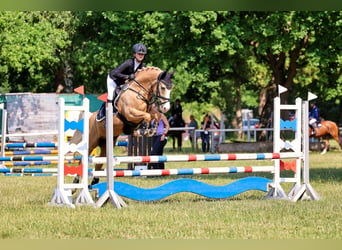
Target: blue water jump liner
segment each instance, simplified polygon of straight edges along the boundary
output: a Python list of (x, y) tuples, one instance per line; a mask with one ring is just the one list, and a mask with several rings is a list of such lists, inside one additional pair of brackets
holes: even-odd
[[(168, 182), (160, 186), (153, 188), (142, 188), (123, 182), (115, 181), (114, 190), (118, 195), (133, 200), (147, 202), (160, 200), (179, 193), (188, 192), (196, 194), (213, 199), (222, 199), (229, 198), (247, 191), (256, 190), (266, 192), (268, 191), (268, 185), (273, 181), (269, 179), (261, 177), (247, 177), (235, 181), (226, 185), (220, 186), (212, 185), (193, 179), (179, 179)], [(92, 189), (97, 191), (97, 196), (100, 197), (106, 192), (107, 185), (106, 181), (92, 186)]]

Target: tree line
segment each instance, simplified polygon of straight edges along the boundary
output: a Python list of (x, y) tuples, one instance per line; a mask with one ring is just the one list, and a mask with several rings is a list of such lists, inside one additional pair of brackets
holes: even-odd
[(167, 11), (26, 11), (1, 11), (0, 16), (0, 93), (31, 92), (37, 93), (46, 92), (69, 93), (76, 87), (84, 85), (87, 93), (101, 94), (106, 92), (105, 80), (110, 69), (118, 65), (131, 56), (131, 46), (138, 42), (142, 42), (148, 47), (148, 54), (145, 59), (148, 66), (154, 66), (167, 70), (176, 70), (172, 99), (180, 98), (183, 103), (190, 103), (199, 110), (205, 109), (209, 104), (220, 108), (227, 117), (230, 124), (241, 126), (241, 108), (252, 108), (265, 127), (272, 114), (273, 98), (278, 95), (278, 86), (282, 85), (289, 90), (281, 95), (282, 103), (293, 103), (296, 96), (306, 99), (308, 90), (317, 95), (322, 114), (326, 118), (342, 123), (342, 79), (341, 75), (342, 49), (342, 11)]

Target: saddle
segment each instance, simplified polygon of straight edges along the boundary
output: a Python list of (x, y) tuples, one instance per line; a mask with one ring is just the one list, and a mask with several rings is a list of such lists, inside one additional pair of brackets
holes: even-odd
[[(129, 85), (130, 84), (126, 83), (118, 87), (115, 90), (114, 96), (114, 100), (112, 101), (113, 109), (113, 114), (116, 114), (119, 119), (124, 123), (124, 127), (123, 130), (124, 134), (131, 134), (138, 128), (142, 125), (145, 126), (142, 124), (136, 124), (127, 120), (117, 109), (116, 106), (117, 101), (119, 100), (120, 96), (123, 91), (128, 89)], [(106, 117), (106, 103), (103, 103), (98, 111), (96, 115), (96, 121), (99, 122), (103, 121)], [(145, 131), (145, 129), (142, 130)]]
[(316, 134), (316, 129), (320, 128), (321, 126), (322, 128), (322, 124), (319, 122), (316, 123), (309, 126), (312, 128), (311, 134), (314, 135)]
[[(114, 96), (114, 101), (112, 101), (113, 109), (113, 113), (116, 113), (117, 111), (115, 103), (117, 102), (121, 94), (122, 90), (126, 90), (128, 88), (128, 84), (126, 82), (126, 84), (119, 86), (115, 89)], [(99, 122), (105, 119), (106, 115), (106, 103), (103, 103), (97, 113), (96, 117), (96, 121)]]

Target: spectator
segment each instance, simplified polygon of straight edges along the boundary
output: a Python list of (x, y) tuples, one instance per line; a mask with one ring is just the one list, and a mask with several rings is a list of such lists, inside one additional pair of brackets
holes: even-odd
[[(217, 149), (218, 143), (219, 145), (220, 135), (220, 131), (215, 131), (211, 134), (212, 138), (212, 152), (215, 152)], [(218, 122), (214, 121), (212, 123), (212, 128), (215, 129), (220, 129), (220, 124)]]
[[(175, 123), (175, 124), (180, 125), (185, 122), (183, 122), (182, 113), (182, 106), (180, 102), (180, 99), (176, 99), (175, 103), (174, 104), (171, 108), (171, 116), (172, 116)], [(183, 127), (182, 126), (178, 126), (181, 127)], [(183, 125), (184, 128), (184, 123)]]
[[(180, 99), (176, 99), (174, 103), (171, 108), (171, 116), (169, 117), (169, 121), (170, 127), (175, 128), (180, 128), (185, 127), (185, 123), (182, 117), (182, 107), (180, 101)], [(178, 152), (182, 150), (182, 134), (186, 131), (182, 130), (178, 129), (179, 130), (173, 130), (168, 133), (168, 136), (173, 139), (172, 146), (173, 144), (173, 148), (175, 151), (175, 144), (177, 139)]]
[[(155, 136), (153, 136), (152, 143), (153, 147), (152, 148), (151, 155), (163, 155), (163, 151), (165, 146), (167, 142), (167, 139), (166, 134), (167, 134), (170, 127), (169, 123), (166, 116), (165, 115), (161, 113), (161, 117), (160, 118)], [(164, 169), (165, 167), (164, 163), (162, 162), (158, 162), (160, 163), (151, 163), (151, 165), (150, 165), (152, 169)]]
[[(190, 122), (188, 126), (191, 127), (193, 127), (195, 130), (198, 129), (198, 124), (193, 115), (190, 115)], [(191, 144), (193, 140), (192, 141), (193, 137), (192, 139), (194, 132), (195, 131), (190, 131), (189, 129), (189, 137)], [(197, 134), (196, 136), (196, 142), (197, 140)]]
[(210, 135), (208, 130), (212, 128), (212, 124), (211, 117), (208, 113), (207, 115), (205, 115), (201, 124), (202, 128), (205, 131), (201, 132), (202, 146), (202, 150), (205, 154), (205, 152), (209, 152), (210, 144)]

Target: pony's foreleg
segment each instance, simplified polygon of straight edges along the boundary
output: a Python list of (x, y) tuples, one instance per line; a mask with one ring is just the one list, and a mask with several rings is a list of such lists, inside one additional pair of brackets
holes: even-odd
[(330, 144), (329, 145), (329, 140), (325, 140), (325, 146), (322, 152), (321, 151), (321, 155), (323, 155), (327, 153), (327, 149), (329, 148)]
[(325, 144), (325, 146), (322, 152), (321, 151), (321, 155), (326, 154), (329, 148), (330, 148), (330, 144), (329, 139), (325, 138), (324, 140)]
[[(105, 141), (103, 142), (102, 140), (100, 147), (100, 153), (99, 157), (106, 157), (106, 145)], [(98, 177), (93, 177), (93, 178), (90, 185), (91, 186), (96, 184), (99, 183), (100, 178)], [(103, 164), (95, 164), (95, 166), (94, 171), (98, 171), (102, 170), (102, 168)]]
[(124, 115), (128, 121), (130, 121), (134, 123), (138, 123), (142, 120), (143, 120), (147, 123), (148, 123), (153, 119), (150, 113), (149, 113), (132, 108), (128, 109), (128, 107), (125, 113), (127, 113)]

